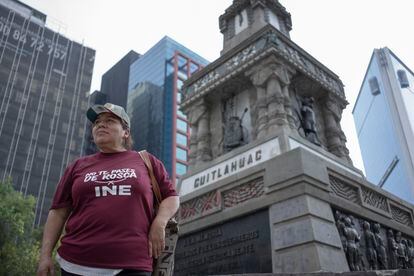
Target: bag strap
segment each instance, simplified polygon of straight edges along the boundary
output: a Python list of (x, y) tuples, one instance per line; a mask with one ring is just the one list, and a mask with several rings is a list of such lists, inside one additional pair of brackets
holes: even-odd
[(138, 152), (140, 156), (144, 162), (148, 170), (150, 176), (152, 187), (156, 200), (156, 204), (157, 210), (162, 200), (160, 189), (157, 181), (154, 174), (153, 167), (151, 162), (147, 151), (145, 150), (143, 150)]

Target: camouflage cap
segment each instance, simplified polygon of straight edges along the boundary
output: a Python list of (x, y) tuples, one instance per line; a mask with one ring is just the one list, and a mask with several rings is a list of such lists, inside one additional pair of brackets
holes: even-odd
[(130, 119), (123, 107), (109, 103), (104, 104), (106, 105), (95, 105), (91, 107), (88, 109), (86, 114), (88, 119), (93, 123), (94, 123), (100, 113), (109, 112), (113, 114), (119, 118), (125, 123), (128, 128), (130, 128)]

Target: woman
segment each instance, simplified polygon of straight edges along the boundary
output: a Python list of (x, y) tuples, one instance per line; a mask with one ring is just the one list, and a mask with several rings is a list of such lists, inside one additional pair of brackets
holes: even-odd
[(178, 196), (161, 162), (150, 154), (155, 176), (158, 181), (163, 199), (156, 216), (153, 207), (153, 193), (147, 168), (137, 152), (131, 151), (132, 141), (130, 133), (130, 119), (122, 107), (108, 103), (104, 105), (96, 105), (87, 110), (87, 117), (93, 124), (92, 133), (94, 141), (100, 151), (96, 154), (80, 158), (68, 166), (57, 187), (44, 230), (41, 253), (37, 275), (54, 275), (52, 252), (65, 226), (65, 232), (58, 250), (57, 259), (61, 267), (62, 275), (151, 275), (152, 267), (152, 259), (159, 256), (165, 244), (165, 228), (168, 221), (176, 212), (179, 206)]

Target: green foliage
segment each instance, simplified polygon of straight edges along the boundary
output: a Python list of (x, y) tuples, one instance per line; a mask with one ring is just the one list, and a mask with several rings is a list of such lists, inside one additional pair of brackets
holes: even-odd
[(40, 230), (33, 229), (32, 225), (34, 217), (35, 198), (31, 196), (24, 197), (21, 193), (14, 190), (10, 180), (4, 182), (0, 182), (0, 270), (0, 275), (35, 275), (37, 265), (39, 250), (39, 234)]

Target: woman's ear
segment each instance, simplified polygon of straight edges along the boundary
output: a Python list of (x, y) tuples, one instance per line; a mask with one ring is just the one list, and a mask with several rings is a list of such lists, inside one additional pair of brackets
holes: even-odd
[(124, 135), (124, 138), (128, 138), (130, 135), (130, 130), (131, 129), (127, 128), (123, 130), (125, 131)]

